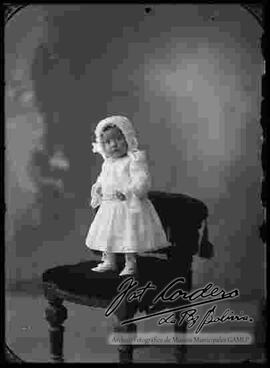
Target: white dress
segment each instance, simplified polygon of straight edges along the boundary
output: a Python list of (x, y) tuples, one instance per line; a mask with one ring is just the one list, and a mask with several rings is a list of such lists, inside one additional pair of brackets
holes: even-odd
[[(170, 246), (168, 241), (160, 219), (154, 207), (151, 202), (147, 197), (147, 193), (150, 189), (151, 181), (145, 156), (144, 151), (137, 151), (117, 159), (108, 158), (104, 160), (101, 172), (96, 182), (92, 187), (91, 196), (91, 204), (93, 208), (100, 206), (91, 225), (86, 238), (86, 245), (91, 249), (104, 252), (121, 253), (130, 253), (128, 252), (142, 253), (145, 251), (151, 251)], [(126, 195), (126, 200), (122, 201), (116, 198), (115, 194), (116, 189)], [(98, 195), (101, 188), (102, 196)]]

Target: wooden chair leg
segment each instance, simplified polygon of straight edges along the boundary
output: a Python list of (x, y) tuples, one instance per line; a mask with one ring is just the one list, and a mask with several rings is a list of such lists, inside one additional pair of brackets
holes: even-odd
[[(184, 344), (174, 345), (174, 353), (177, 363), (184, 363), (186, 360), (187, 349), (187, 345)], [(177, 322), (174, 326), (174, 330), (175, 334), (181, 333), (182, 334), (186, 333), (187, 329), (187, 324), (185, 321), (179, 326)], [(176, 313), (175, 314), (175, 318), (178, 322), (181, 314), (178, 312)]]
[[(121, 305), (118, 309), (114, 314), (116, 318), (115, 322), (114, 323), (114, 332), (122, 334), (130, 334), (135, 335), (137, 330), (137, 326), (133, 323), (131, 323), (127, 325), (121, 326), (121, 322), (134, 316), (136, 310), (134, 304), (128, 304), (124, 302)], [(133, 359), (133, 355), (134, 345), (130, 344), (131, 345), (120, 344), (118, 345), (119, 359), (119, 363), (124, 364), (132, 363)]]
[(52, 362), (56, 363), (60, 362), (64, 362), (63, 353), (63, 340), (64, 328), (62, 324), (67, 318), (67, 309), (62, 304), (64, 300), (57, 298), (53, 298), (48, 300), (49, 304), (45, 311), (46, 320), (49, 322), (50, 349), (50, 351)]
[[(133, 361), (133, 353), (134, 347), (131, 343), (131, 345), (120, 345), (118, 346), (119, 358), (119, 363), (123, 364), (132, 363)], [(136, 333), (137, 326), (135, 324), (131, 324), (125, 327), (125, 330), (124, 327), (122, 327), (114, 330), (121, 333), (126, 333), (124, 332), (131, 333)]]

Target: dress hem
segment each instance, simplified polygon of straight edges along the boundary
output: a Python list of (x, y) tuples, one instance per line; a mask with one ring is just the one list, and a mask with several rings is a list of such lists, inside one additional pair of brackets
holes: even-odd
[[(167, 248), (171, 247), (172, 245), (171, 243), (167, 243), (165, 244), (158, 246), (160, 247), (141, 249), (136, 248), (132, 249), (118, 250), (111, 250), (108, 252), (113, 253), (137, 253), (152, 252)], [(90, 246), (86, 243), (87, 248), (91, 249), (89, 250), (104, 252), (108, 251), (108, 247), (96, 247)]]

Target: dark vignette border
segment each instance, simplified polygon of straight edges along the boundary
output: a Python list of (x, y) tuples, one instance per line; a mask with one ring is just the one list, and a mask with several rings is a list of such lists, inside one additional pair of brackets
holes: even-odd
[[(259, 229), (260, 237), (264, 244), (266, 245), (267, 230), (266, 225), (267, 202), (268, 198), (267, 193), (267, 153), (268, 133), (267, 131), (270, 119), (270, 115), (269, 102), (270, 98), (269, 87), (269, 73), (270, 65), (269, 50), (270, 52), (269, 43), (269, 29), (266, 24), (270, 24), (270, 5), (268, 0), (263, 0), (259, 2), (249, 3), (239, 2), (239, 5), (246, 9), (256, 20), (264, 30), (261, 39), (261, 50), (264, 60), (264, 73), (262, 76), (262, 93), (260, 119), (260, 124), (262, 128), (261, 162), (263, 174), (261, 185), (261, 202), (264, 213), (264, 219)], [(4, 13), (4, 24), (6, 24), (15, 14), (28, 5), (32, 3), (17, 4), (5, 2), (3, 3)], [(5, 344), (5, 358), (8, 363), (22, 363), (25, 362), (21, 359)], [(266, 326), (267, 324), (267, 306), (265, 301), (265, 305), (261, 306), (262, 310), (262, 315)], [(5, 202), (3, 199), (3, 206), (5, 209)], [(3, 142), (3, 151), (5, 150), (5, 146)], [(266, 254), (268, 260), (268, 248)]]

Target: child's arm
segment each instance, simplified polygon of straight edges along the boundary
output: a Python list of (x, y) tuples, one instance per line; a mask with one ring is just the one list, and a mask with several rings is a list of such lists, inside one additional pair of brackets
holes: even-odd
[(104, 162), (102, 166), (101, 172), (97, 178), (96, 182), (92, 185), (91, 190), (91, 200), (90, 204), (92, 208), (96, 208), (97, 207), (101, 204), (102, 192), (102, 187), (101, 183), (102, 175), (104, 167)]
[(151, 178), (146, 158), (144, 151), (138, 151), (132, 154), (132, 160), (130, 164), (130, 183), (124, 189), (123, 193), (128, 199), (133, 195), (139, 198), (144, 198), (151, 187)]

